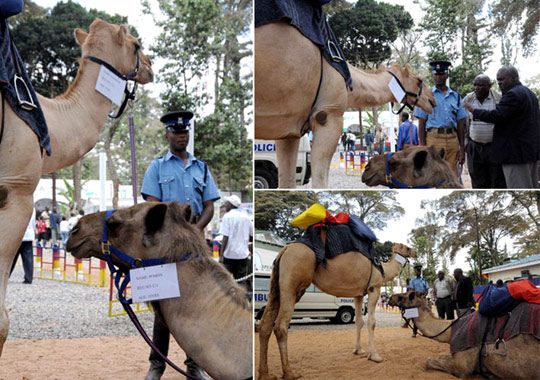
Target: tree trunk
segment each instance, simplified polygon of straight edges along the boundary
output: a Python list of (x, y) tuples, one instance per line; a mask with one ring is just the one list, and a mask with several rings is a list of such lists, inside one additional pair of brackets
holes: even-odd
[(121, 119), (117, 119), (110, 124), (105, 133), (104, 149), (106, 153), (107, 159), (107, 171), (110, 178), (113, 184), (112, 203), (112, 207), (116, 210), (119, 206), (119, 197), (118, 195), (120, 182), (115, 161), (113, 158), (111, 148), (111, 143), (114, 136), (120, 125)]
[(82, 209), (81, 196), (81, 191), (82, 185), (81, 187), (82, 173), (82, 162), (83, 157), (72, 166), (73, 190), (74, 194), (73, 193), (74, 209), (78, 210)]

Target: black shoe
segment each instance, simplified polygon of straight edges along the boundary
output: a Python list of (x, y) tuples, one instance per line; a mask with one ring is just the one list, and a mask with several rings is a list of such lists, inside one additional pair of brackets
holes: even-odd
[(32, 281), (29, 281), (25, 280), (21, 283), (26, 284), (32, 284)]
[(150, 367), (145, 377), (145, 380), (160, 380), (165, 370), (166, 366), (164, 362), (156, 360), (150, 360)]
[(186, 364), (187, 379), (190, 380), (212, 380), (212, 378), (190, 358), (188, 357), (184, 363)]

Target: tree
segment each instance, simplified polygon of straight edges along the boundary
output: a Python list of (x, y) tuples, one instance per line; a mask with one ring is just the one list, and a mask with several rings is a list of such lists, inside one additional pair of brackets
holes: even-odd
[(521, 215), (524, 220), (524, 224), (529, 228), (524, 228), (521, 232), (516, 243), (519, 250), (516, 256), (519, 257), (525, 257), (540, 252), (540, 192), (536, 191), (513, 191), (509, 193), (511, 200), (509, 211), (514, 214)]
[(512, 25), (516, 25), (520, 37), (523, 50), (525, 56), (529, 56), (534, 52), (536, 47), (535, 40), (538, 33), (540, 22), (540, 8), (537, 0), (497, 0), (491, 8), (494, 20), (493, 29), (500, 34), (504, 34)]

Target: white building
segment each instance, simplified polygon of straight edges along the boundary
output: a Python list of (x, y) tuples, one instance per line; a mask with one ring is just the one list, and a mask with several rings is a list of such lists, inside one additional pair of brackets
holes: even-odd
[(522, 279), (530, 277), (537, 286), (540, 285), (540, 254), (536, 254), (517, 260), (511, 260), (501, 265), (486, 269), (483, 270), (483, 274), (489, 276), (489, 279), (495, 282), (500, 278), (504, 283), (505, 281)]

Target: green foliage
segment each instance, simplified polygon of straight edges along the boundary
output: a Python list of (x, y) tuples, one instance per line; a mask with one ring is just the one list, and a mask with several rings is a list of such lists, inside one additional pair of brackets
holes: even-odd
[(330, 19), (330, 23), (340, 43), (347, 60), (354, 64), (365, 68), (376, 66), (391, 57), (391, 43), (395, 41), (400, 33), (412, 28), (413, 20), (409, 13), (401, 6), (379, 3), (373, 0), (360, 0), (351, 8), (336, 12)]

